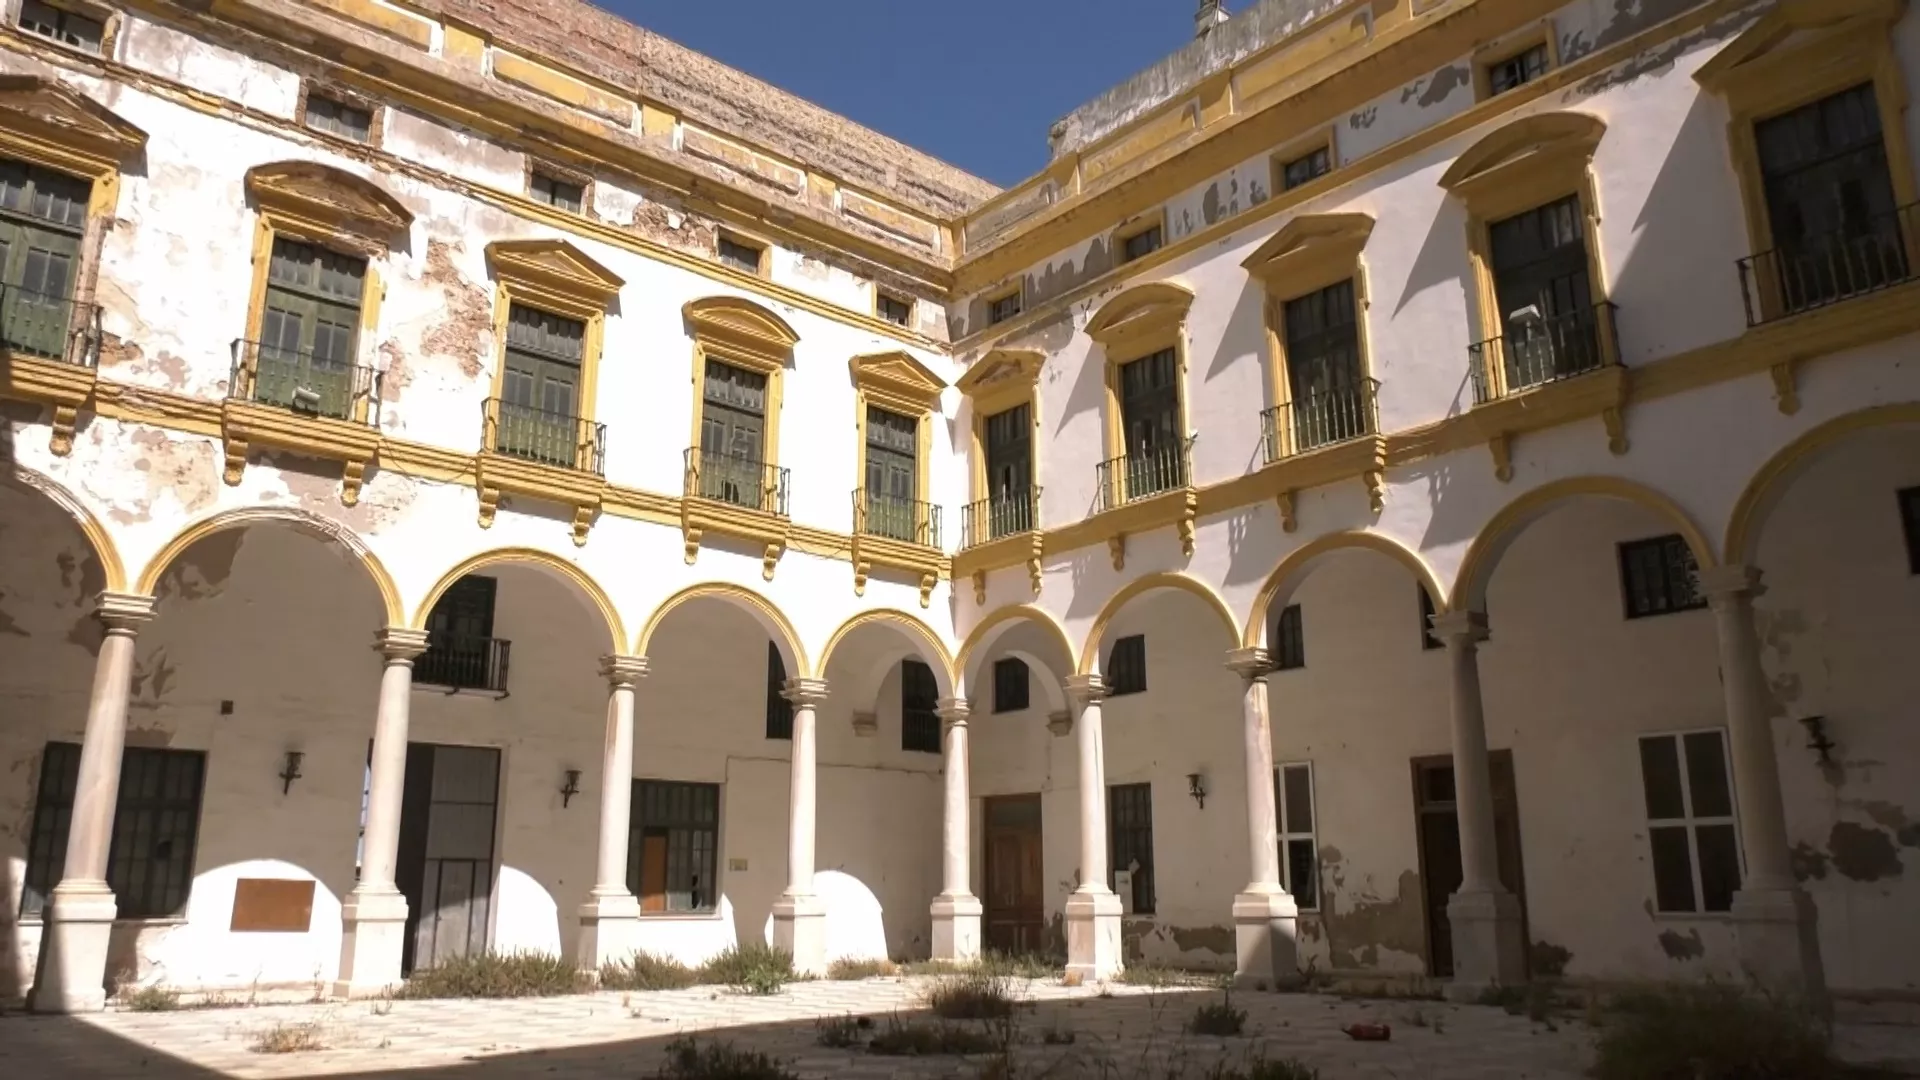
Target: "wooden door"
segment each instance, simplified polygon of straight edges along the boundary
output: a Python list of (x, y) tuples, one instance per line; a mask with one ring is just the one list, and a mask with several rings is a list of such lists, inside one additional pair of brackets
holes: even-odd
[(453, 959), (483, 953), (488, 945), (499, 774), (498, 749), (409, 743), (397, 870), (398, 883), (408, 902), (408, 928), (403, 947), (403, 973)]
[[(1463, 881), (1453, 762), (1449, 756), (1414, 759), (1413, 764), (1417, 833), (1428, 942), (1429, 974), (1436, 977), (1452, 976), (1454, 963), (1447, 903)], [(1524, 879), (1511, 751), (1500, 750), (1489, 753), (1493, 795), (1497, 870), (1501, 883), (1521, 901), (1523, 936), (1526, 930)]]
[(1014, 955), (1043, 953), (1046, 949), (1044, 907), (1042, 814), (1039, 794), (986, 798), (984, 936), (987, 950)]

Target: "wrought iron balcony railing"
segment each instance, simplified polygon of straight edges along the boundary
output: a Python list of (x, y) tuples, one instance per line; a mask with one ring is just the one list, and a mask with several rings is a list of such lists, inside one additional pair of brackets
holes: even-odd
[(1011, 534), (1033, 531), (1038, 528), (1041, 488), (1034, 487), (1024, 492), (1005, 494), (976, 501), (962, 507), (962, 549), (974, 547)]
[(231, 345), (233, 358), (228, 397), (283, 407), (299, 413), (334, 419), (357, 420), (377, 427), (381, 373), (370, 367), (354, 364), (348, 359), (323, 356), (308, 350), (291, 350), (256, 341), (236, 340)]
[(694, 447), (685, 452), (685, 496), (731, 504), (783, 517), (789, 516), (789, 492), (790, 470), (758, 461)]
[(1268, 409), (1262, 413), (1266, 458), (1268, 463), (1323, 447), (1374, 434), (1378, 431), (1377, 379), (1361, 378), (1346, 384), (1310, 391), (1285, 404)]
[(9, 353), (66, 363), (88, 368), (97, 367), (101, 338), (99, 309), (97, 305), (34, 292), (9, 285), (0, 285), (0, 344)]
[(511, 642), (503, 639), (470, 637), (443, 638), (436, 635), (431, 640), (428, 650), (415, 660), (412, 679), (416, 684), (444, 687), (454, 690), (476, 690), (504, 694), (507, 690)]
[(1514, 323), (1509, 334), (1469, 346), (1470, 374), (1475, 405), (1484, 404), (1523, 390), (1594, 372), (1615, 362), (1615, 305), (1605, 301), (1588, 308)]
[(1749, 327), (1896, 286), (1920, 277), (1920, 267), (1915, 266), (1920, 243), (1920, 202), (1847, 227), (1741, 259), (1738, 264)]
[(493, 452), (543, 464), (604, 476), (606, 425), (585, 418), (548, 411), (492, 398), (485, 403), (484, 446)]
[(1191, 481), (1190, 454), (1195, 437), (1189, 437), (1161, 446), (1145, 449), (1100, 463), (1097, 468), (1101, 510), (1113, 509), (1126, 503), (1185, 486)]
[(862, 487), (853, 490), (855, 533), (884, 537), (938, 550), (942, 547), (942, 507), (924, 501), (903, 499), (869, 492)]

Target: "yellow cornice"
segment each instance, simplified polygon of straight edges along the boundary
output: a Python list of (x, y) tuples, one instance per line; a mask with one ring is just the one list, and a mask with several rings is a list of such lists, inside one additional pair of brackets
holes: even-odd
[(850, 377), (855, 386), (889, 407), (907, 406), (905, 411), (917, 413), (936, 409), (939, 396), (947, 386), (940, 378), (909, 354), (899, 351), (854, 356), (849, 362)]
[[(1822, 34), (1875, 24), (1885, 33), (1904, 15), (1906, 0), (1785, 0), (1724, 47), (1694, 73), (1694, 80), (1713, 92), (1725, 92), (1743, 80), (1768, 77), (1773, 66), (1764, 62), (1767, 55), (1797, 33)], [(1799, 42), (1796, 49), (1811, 43)]]
[(567, 307), (605, 310), (624, 285), (623, 280), (567, 242), (553, 239), (532, 240), (496, 241), (487, 245), (486, 256), (494, 276), (519, 292), (541, 299), (559, 299)]
[(1085, 328), (1086, 335), (1111, 351), (1143, 340), (1164, 336), (1179, 327), (1186, 317), (1194, 298), (1190, 290), (1169, 282), (1155, 282), (1136, 286), (1111, 299), (1094, 314)]
[(1369, 239), (1376, 220), (1364, 212), (1297, 216), (1241, 263), (1251, 277), (1264, 283), (1269, 291), (1284, 297), (1302, 295), (1331, 281), (1351, 276)]
[(717, 346), (723, 354), (745, 361), (761, 371), (779, 369), (791, 361), (799, 336), (788, 323), (773, 312), (752, 301), (740, 298), (722, 296), (696, 299), (684, 305), (682, 311), (691, 336), (702, 347)]

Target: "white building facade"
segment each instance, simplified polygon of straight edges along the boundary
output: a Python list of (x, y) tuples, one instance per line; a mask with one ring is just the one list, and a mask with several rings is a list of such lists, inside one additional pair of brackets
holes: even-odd
[(1912, 643), (1920, 638), (1920, 222), (1906, 87), (1920, 52), (1920, 18), (1896, 0), (1670, 3), (1264, 0), (1062, 122), (1047, 171), (1004, 192), (585, 7), (557, 22), (511, 6), (249, 0), (213, 16), (171, 3), (20, 2), (0, 33), (0, 338), (0, 992), (53, 1011), (99, 1008), (110, 985), (307, 986), (370, 994), (447, 957), (520, 948), (576, 956), (586, 971), (640, 949), (696, 962), (740, 941), (771, 940), (815, 972), (836, 958), (1056, 951), (1088, 979), (1143, 961), (1226, 969), (1267, 986), (1312, 973), (1450, 981), (1459, 994), (1546, 977), (1605, 982), (1749, 976), (1799, 992), (1910, 993), (1920, 976), (1909, 854), (1920, 845)]

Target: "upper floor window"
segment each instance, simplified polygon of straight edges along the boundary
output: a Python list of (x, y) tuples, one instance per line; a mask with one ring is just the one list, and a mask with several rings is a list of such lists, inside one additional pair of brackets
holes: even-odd
[(743, 272), (757, 276), (763, 274), (766, 247), (722, 234), (718, 239), (718, 256), (721, 262)]
[(1506, 388), (1513, 390), (1534, 386), (1594, 369), (1600, 365), (1601, 352), (1581, 204), (1578, 196), (1570, 196), (1490, 224), (1488, 233), (1494, 296), (1501, 325)]
[(993, 671), (993, 711), (997, 713), (1023, 711), (1030, 705), (1030, 671), (1025, 662), (1015, 657), (1007, 657), (996, 661)]
[(706, 362), (701, 419), (701, 496), (751, 507), (762, 505), (768, 376), (710, 358)]
[(1354, 285), (1350, 278), (1285, 303), (1283, 313), (1287, 375), (1290, 391), (1288, 414), (1292, 450), (1299, 452), (1371, 433), (1373, 426), (1369, 399), (1360, 392), (1364, 375)]
[(1163, 231), (1161, 225), (1157, 223), (1125, 236), (1121, 242), (1121, 262), (1132, 262), (1159, 249), (1163, 244)]
[(0, 340), (10, 349), (47, 357), (63, 357), (72, 313), (69, 302), (75, 282), (91, 190), (90, 182), (15, 161), (0, 160)]
[(1292, 604), (1285, 607), (1276, 618), (1273, 629), (1271, 657), (1276, 670), (1293, 670), (1305, 667), (1303, 618), (1301, 604)]
[(463, 689), (505, 692), (509, 643), (493, 638), (497, 588), (496, 578), (470, 574), (454, 582), (434, 605), (428, 617), (429, 649), (414, 664), (415, 683)]
[(984, 424), (986, 474), (989, 493), (989, 539), (1035, 528), (1031, 495), (1032, 479), (1032, 438), (1031, 403), (1024, 403), (986, 417)]
[(880, 318), (905, 328), (911, 324), (913, 308), (913, 301), (879, 290), (876, 294), (876, 313)]
[(1910, 487), (1899, 492), (1898, 497), (1910, 569), (1913, 574), (1920, 575), (1920, 487)]
[(1106, 684), (1110, 695), (1117, 696), (1144, 692), (1147, 688), (1146, 655), (1146, 640), (1144, 635), (1131, 635), (1117, 639), (1114, 643), (1108, 659)]
[(1676, 534), (1619, 544), (1619, 556), (1626, 617), (1630, 619), (1697, 609), (1708, 606), (1698, 589), (1698, 568), (1693, 552), (1683, 537)]
[(1126, 462), (1125, 495), (1130, 500), (1185, 485), (1185, 440), (1180, 426), (1178, 360), (1175, 348), (1166, 348), (1119, 366), (1120, 416)]
[(373, 114), (371, 110), (325, 94), (310, 91), (305, 102), (305, 125), (312, 129), (361, 143), (372, 142)]
[(1282, 163), (1280, 170), (1280, 191), (1288, 191), (1306, 184), (1332, 171), (1331, 147), (1323, 145)]
[(917, 505), (919, 418), (870, 405), (866, 411), (865, 481), (866, 515), (864, 532), (909, 542), (924, 543), (927, 539), (919, 529), (920, 514)]
[(793, 732), (793, 703), (784, 695), (788, 676), (783, 659), (777, 647), (770, 641), (768, 645), (767, 669), (766, 716), (765, 735), (766, 739), (791, 740)]
[(937, 712), (938, 702), (938, 685), (932, 669), (919, 660), (904, 660), (901, 668), (902, 750), (941, 754), (941, 722)]
[(558, 177), (537, 169), (532, 172), (530, 180), (530, 193), (534, 200), (573, 213), (582, 213), (585, 203), (585, 184)]
[(1547, 43), (1541, 42), (1504, 59), (1485, 65), (1485, 75), (1487, 82), (1488, 96), (1494, 96), (1536, 80), (1547, 72), (1552, 62)]
[(1740, 883), (1741, 869), (1732, 790), (1723, 732), (1716, 730), (1642, 737), (1639, 742), (1648, 828), (1654, 874), (1657, 910), (1670, 913), (1727, 912)]
[(586, 323), (514, 302), (509, 309), (501, 391), (499, 426), (494, 447), (499, 452), (568, 468), (575, 467), (580, 445), (580, 395), (585, 351)]
[(1018, 289), (988, 301), (988, 325), (995, 325), (1009, 320), (1020, 314), (1022, 309), (1022, 293)]
[(105, 30), (105, 20), (60, 5), (46, 3), (41, 0), (22, 0), (17, 23), (21, 29), (91, 53), (101, 53)]
[(366, 259), (276, 235), (271, 248), (253, 386), (255, 400), (305, 409), (323, 416), (342, 418), (352, 415), (356, 390), (353, 374), (367, 266)]

